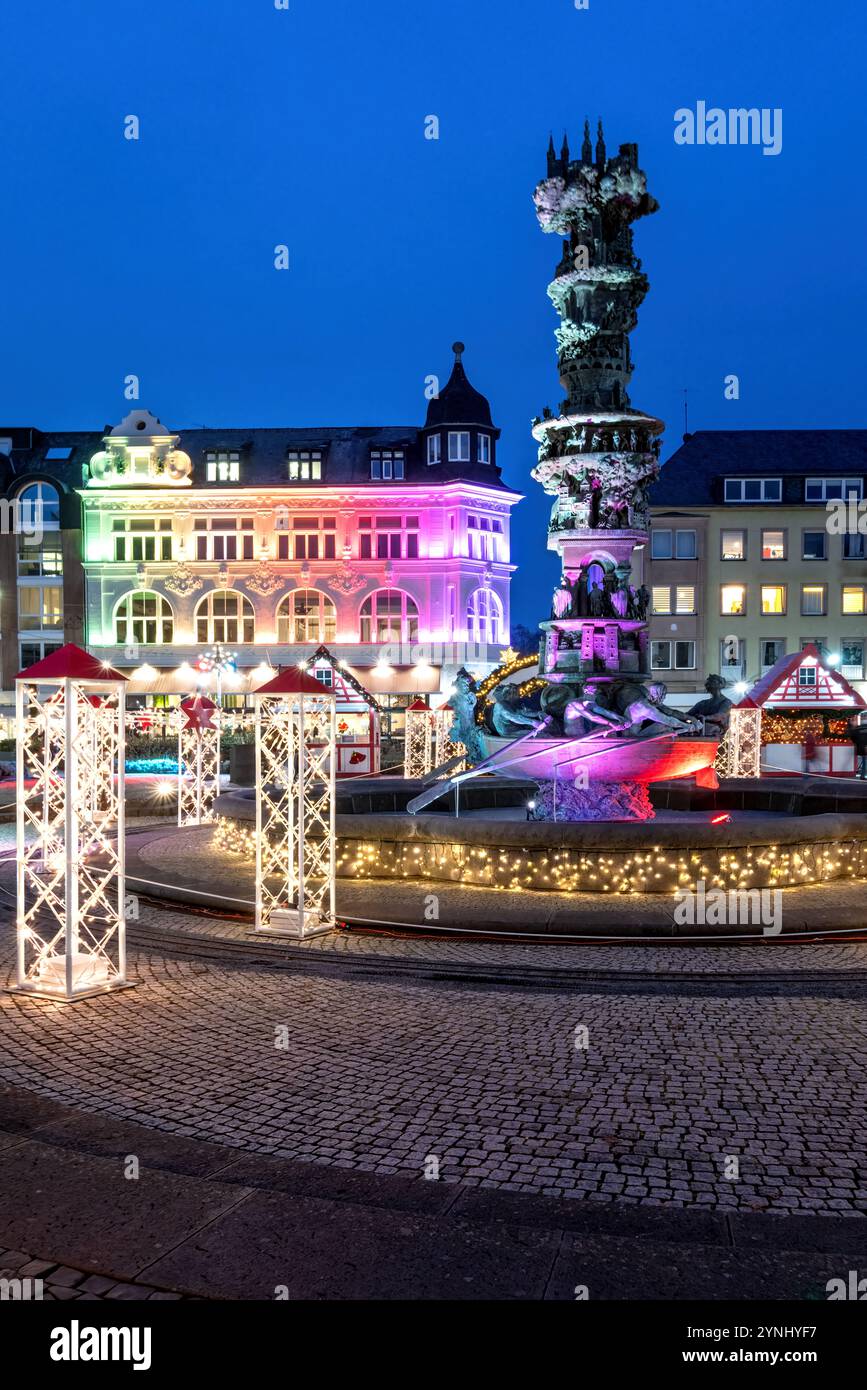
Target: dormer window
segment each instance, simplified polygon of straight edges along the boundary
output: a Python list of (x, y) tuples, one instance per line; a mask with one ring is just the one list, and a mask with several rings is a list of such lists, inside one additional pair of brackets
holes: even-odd
[(441, 443), (441, 436), (437, 434), (428, 435), (427, 442), (427, 465), (439, 464), (442, 458)]
[(322, 473), (322, 456), (320, 451), (303, 451), (289, 450), (288, 457), (289, 480), (294, 481), (317, 481), (321, 479)]
[(468, 462), (470, 458), (470, 435), (468, 431), (449, 431), (448, 438), (448, 461)]
[(240, 464), (240, 456), (238, 452), (230, 451), (207, 451), (206, 456), (206, 476), (208, 482), (239, 482)]
[(490, 449), (491, 441), (490, 436), (481, 432), (478, 436), (478, 462), (484, 464), (490, 464), (491, 460), (491, 453)]
[(777, 502), (781, 501), (782, 487), (781, 478), (726, 478), (724, 496), (726, 503), (746, 503)]
[(397, 449), (377, 449), (371, 451), (370, 460), (370, 479), (380, 481), (403, 480), (405, 475), (404, 458), (404, 451)]

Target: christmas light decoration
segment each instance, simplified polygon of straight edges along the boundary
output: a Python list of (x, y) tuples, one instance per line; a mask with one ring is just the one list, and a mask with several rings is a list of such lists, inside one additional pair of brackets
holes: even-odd
[(70, 643), (19, 674), (16, 681), (17, 808), (17, 990), (69, 1002), (126, 985), (124, 902), (124, 811), (125, 677)]
[(405, 714), (404, 778), (423, 778), (429, 774), (433, 765), (433, 751), (434, 713), (423, 700), (417, 699), (407, 707)]
[[(709, 887), (733, 890), (767, 887), (782, 888), (867, 878), (867, 832), (863, 839), (852, 835), (840, 841), (800, 840), (788, 845), (753, 843), (724, 847), (715, 843), (696, 849), (676, 849), (657, 843), (644, 850), (587, 850), (550, 846), (484, 846), (448, 840), (369, 839), (341, 836), (335, 868), (341, 877), (360, 879), (444, 881), (507, 891), (595, 892), (614, 895), (673, 894), (703, 881)], [(223, 852), (250, 858), (256, 853), (256, 834), (238, 822), (222, 819), (218, 822), (215, 842)]]
[(253, 694), (256, 711), (256, 931), (302, 939), (332, 929), (335, 915), (335, 845), (334, 822), (336, 747), (335, 695), (312, 677), (293, 668), (273, 678)]
[(760, 708), (736, 707), (730, 711), (728, 728), (718, 748), (714, 768), (720, 778), (758, 778), (761, 770), (761, 748), (762, 712)]
[(178, 734), (178, 826), (209, 824), (214, 818), (214, 803), (220, 789), (220, 712), (217, 705), (206, 696), (200, 694), (181, 701), (180, 707), (183, 717)]
[(447, 703), (433, 712), (433, 740), (434, 744), (433, 765), (438, 768), (457, 758), (462, 758), (460, 762), (450, 766), (448, 773), (442, 776), (451, 776), (466, 769), (466, 749), (463, 743), (452, 740), (451, 731), (455, 716), (454, 708)]

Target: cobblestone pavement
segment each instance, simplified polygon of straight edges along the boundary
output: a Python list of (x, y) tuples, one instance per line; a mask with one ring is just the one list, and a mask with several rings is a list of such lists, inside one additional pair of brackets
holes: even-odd
[(174, 1301), (184, 1299), (184, 1295), (136, 1282), (120, 1282), (110, 1277), (89, 1274), (85, 1271), (39, 1259), (23, 1252), (0, 1249), (0, 1281), (22, 1281), (22, 1289), (8, 1289), (7, 1298), (25, 1301), (129, 1301), (135, 1300)]
[[(79, 1108), (231, 1147), (370, 1173), (421, 1176), (433, 1166), (443, 1182), (603, 1202), (623, 1202), (680, 1208), (862, 1215), (867, 1211), (867, 1082), (863, 1076), (867, 1019), (859, 997), (779, 997), (753, 983), (734, 996), (618, 992), (616, 986), (555, 991), (426, 981), (346, 978), (220, 960), (219, 942), (211, 955), (188, 960), (161, 949), (131, 950), (130, 973), (140, 986), (68, 1007), (11, 995), (0, 996), (0, 1080)], [(618, 965), (634, 956), (633, 970), (649, 968), (648, 948), (617, 948)], [(11, 974), (11, 927), (4, 907), (2, 970)], [(848, 957), (849, 947), (813, 948), (824, 966), (828, 949)], [(715, 959), (740, 948), (700, 948)], [(661, 948), (679, 960), (684, 948)]]
[[(819, 946), (766, 939), (743, 945), (594, 944), (470, 939), (459, 933), (442, 937), (409, 935), (391, 931), (375, 932), (340, 930), (293, 944), (293, 948), (316, 956), (369, 957), (444, 964), (449, 963), (517, 968), (567, 968), (576, 971), (613, 971), (652, 978), (661, 974), (718, 975), (730, 972), (742, 974), (867, 971), (867, 942), (830, 941)], [(251, 923), (164, 908), (142, 901), (139, 920), (143, 925), (194, 937), (250, 943)], [(276, 942), (260, 941), (260, 948), (272, 944), (281, 949)]]

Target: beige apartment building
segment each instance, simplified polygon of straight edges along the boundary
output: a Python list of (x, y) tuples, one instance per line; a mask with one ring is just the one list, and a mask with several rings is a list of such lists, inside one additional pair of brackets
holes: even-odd
[[(865, 649), (867, 645), (867, 537), (851, 524), (863, 499), (867, 474), (867, 430), (761, 431), (702, 431), (688, 436), (664, 466), (650, 493), (652, 524), (644, 581), (650, 590), (650, 662), (653, 676), (666, 682), (674, 704), (687, 704), (700, 695), (707, 675), (718, 672), (730, 685), (729, 698), (742, 694), (782, 656), (813, 642), (865, 697)], [(841, 534), (827, 503), (849, 499), (849, 530)]]

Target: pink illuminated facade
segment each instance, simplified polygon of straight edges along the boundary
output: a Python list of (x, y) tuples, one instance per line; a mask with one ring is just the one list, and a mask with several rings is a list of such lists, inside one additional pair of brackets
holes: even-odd
[(220, 643), (236, 653), (238, 672), (223, 689), (242, 697), (273, 669), (304, 661), (323, 642), (375, 695), (398, 708), (419, 693), (443, 693), (462, 664), (483, 676), (499, 662), (502, 649), (509, 646), (510, 510), (521, 496), (503, 485), (496, 461), (497, 436), (486, 399), (469, 386), (457, 343), (450, 381), (429, 404), (424, 426), (406, 427), (168, 431), (148, 410), (137, 409), (90, 449), (80, 497), (87, 642), (92, 651), (131, 677), (131, 689), (168, 694), (190, 688), (190, 671), (202, 651)]

